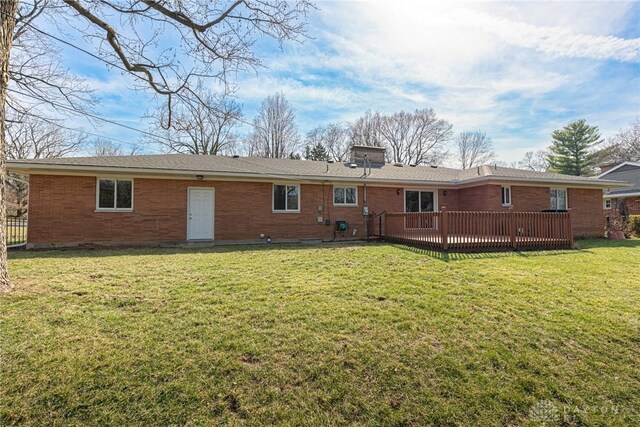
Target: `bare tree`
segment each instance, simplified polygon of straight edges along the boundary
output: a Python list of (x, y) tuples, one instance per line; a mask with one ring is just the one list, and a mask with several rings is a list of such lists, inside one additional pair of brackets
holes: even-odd
[(296, 123), (295, 111), (282, 93), (278, 93), (266, 98), (263, 102), (254, 120), (253, 131), (248, 138), (248, 143), (249, 155), (253, 156), (271, 158), (290, 158), (295, 155), (300, 143), (300, 137)]
[(127, 148), (120, 144), (115, 143), (107, 139), (102, 138), (98, 138), (91, 142), (88, 152), (91, 156), (100, 157), (123, 156), (129, 156), (141, 153), (139, 147), (133, 145)]
[(486, 135), (486, 133), (478, 131), (467, 131), (459, 134), (455, 141), (455, 146), (457, 158), (463, 170), (482, 165), (495, 159), (496, 155), (493, 149), (493, 144), (491, 138)]
[(16, 22), (14, 18), (18, 9), (18, 0), (6, 1), (0, 1), (0, 241), (0, 292), (8, 291), (12, 289), (12, 285), (9, 279), (7, 260), (6, 237), (6, 147), (5, 139), (6, 127), (6, 107), (7, 91), (10, 79), (9, 72), (9, 56), (13, 38), (13, 34)]
[(549, 151), (542, 149), (539, 150), (526, 152), (523, 159), (518, 162), (518, 167), (529, 170), (545, 172), (549, 170), (550, 166), (548, 160)]
[(629, 128), (620, 130), (618, 133), (608, 138), (606, 145), (598, 152), (598, 161), (600, 164), (609, 163), (621, 163), (627, 161), (637, 162), (640, 161), (640, 116), (635, 121)]
[(420, 109), (411, 113), (403, 112), (382, 116), (380, 120), (380, 133), (383, 143), (387, 148), (387, 157), (389, 161), (407, 164), (441, 164), (447, 156), (446, 143), (451, 137), (451, 124), (442, 119), (438, 119), (433, 109)]
[[(236, 71), (262, 66), (260, 60), (254, 55), (253, 46), (256, 37), (268, 37), (280, 41), (299, 40), (304, 36), (306, 15), (313, 6), (308, 0), (299, 0), (292, 4), (284, 0), (232, 0), (211, 2), (207, 0), (177, 1), (173, 2), (148, 0), (87, 0), (83, 2), (76, 0), (64, 0), (55, 7), (56, 19), (64, 19), (95, 47), (95, 56), (110, 65), (133, 76), (137, 88), (149, 90), (167, 103), (168, 113), (163, 127), (171, 126), (173, 100), (179, 99), (185, 102), (200, 102), (194, 80), (210, 78), (224, 85), (228, 85), (228, 77)], [(24, 23), (31, 29), (38, 12), (26, 5), (26, 10), (19, 9), (19, 0), (1, 0), (0, 5), (0, 163), (0, 241), (0, 288), (10, 289), (4, 242), (5, 225), (4, 180), (6, 170), (5, 157), (5, 119), (9, 81), (9, 55), (14, 39), (19, 40), (21, 34), (15, 34), (16, 23)], [(59, 107), (43, 93), (33, 91), (25, 84), (20, 94), (37, 100), (46, 105)], [(78, 111), (70, 97), (64, 107)], [(177, 41), (174, 45), (158, 49), (173, 40)], [(39, 37), (51, 37), (49, 33), (41, 32)], [(45, 86), (51, 82), (43, 81)]]
[[(226, 94), (216, 94), (208, 90), (202, 90), (200, 97), (206, 105), (193, 102), (174, 105), (171, 126), (162, 133), (163, 138), (150, 138), (149, 142), (156, 143), (166, 147), (169, 151), (202, 155), (230, 154), (234, 149), (235, 136), (233, 132), (242, 117), (241, 106)], [(154, 129), (158, 128), (161, 123), (167, 123), (168, 109), (166, 105), (156, 112)]]
[(350, 149), (349, 129), (341, 124), (335, 123), (330, 123), (323, 126), (319, 126), (312, 130), (307, 135), (306, 140), (307, 146), (315, 147), (320, 144), (324, 147), (329, 158), (337, 162), (342, 162), (348, 160)]
[(11, 120), (7, 122), (6, 133), (7, 157), (11, 159), (34, 159), (66, 156), (77, 151), (80, 146), (84, 143), (86, 138), (61, 127), (56, 123), (47, 121), (37, 117), (14, 112)]
[(372, 113), (370, 110), (349, 125), (349, 136), (351, 145), (372, 146), (383, 146), (383, 137), (381, 133), (381, 116), (379, 112)]
[(45, 32), (37, 26), (41, 22), (55, 24), (56, 20), (63, 8), (58, 4), (50, 0), (32, 0), (28, 2), (20, 2), (15, 17), (15, 24), (9, 69), (9, 74), (12, 87), (8, 93), (6, 100), (8, 115), (7, 120), (18, 120), (26, 118), (42, 119), (50, 124), (59, 123), (63, 118), (90, 111), (94, 104), (95, 99), (83, 79), (72, 73), (61, 63), (62, 53), (56, 42), (56, 37)]
[[(56, 122), (49, 122), (42, 118), (13, 111), (11, 115), (11, 119), (7, 121), (6, 132), (6, 154), (9, 159), (33, 159), (55, 157), (61, 157), (76, 152), (80, 146), (84, 143), (86, 138), (61, 127)], [(12, 200), (15, 209), (16, 215), (21, 216), (27, 207), (28, 192), (27, 177), (17, 174), (11, 173), (7, 182), (7, 189), (10, 193), (7, 200)]]

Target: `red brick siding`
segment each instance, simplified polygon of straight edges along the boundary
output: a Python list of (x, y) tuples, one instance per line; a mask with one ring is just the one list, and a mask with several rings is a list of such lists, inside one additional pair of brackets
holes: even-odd
[[(351, 226), (347, 238), (355, 228), (355, 238), (365, 238), (365, 222), (362, 213), (364, 193), (362, 185), (358, 187), (358, 207), (334, 207), (332, 185), (301, 184), (301, 213), (272, 213), (272, 183), (154, 179), (134, 178), (134, 212), (95, 212), (96, 177), (82, 177), (31, 175), (30, 180), (30, 194), (28, 242), (33, 244), (134, 243), (177, 242), (186, 240), (187, 191), (188, 187), (211, 187), (215, 189), (214, 233), (217, 241), (243, 240), (258, 241), (262, 232), (276, 240), (285, 240), (305, 238), (332, 239), (335, 220), (347, 220)], [(483, 185), (471, 188), (438, 190), (439, 209), (445, 204), (449, 210), (502, 210), (500, 185)], [(577, 234), (601, 235), (604, 218), (600, 208), (602, 194), (600, 190), (579, 190), (569, 189), (569, 204), (574, 210), (574, 229)], [(369, 212), (404, 211), (404, 187), (367, 187)], [(511, 188), (514, 209), (538, 211), (549, 207), (549, 189), (540, 187), (515, 187)], [(316, 221), (319, 215), (332, 221), (331, 227)], [(316, 210), (324, 201), (323, 213)]]
[[(211, 187), (215, 189), (214, 231), (216, 240), (260, 240), (260, 233), (271, 236), (275, 240), (310, 238), (333, 239), (334, 220), (347, 220), (351, 226), (347, 238), (356, 229), (355, 239), (365, 237), (365, 222), (362, 213), (364, 192), (362, 186), (358, 186), (358, 207), (333, 206), (332, 185), (301, 184), (301, 213), (272, 213), (272, 184), (249, 182), (134, 179), (134, 212), (95, 212), (96, 177), (49, 176), (31, 175), (30, 182), (29, 244), (60, 244), (148, 242), (173, 242), (186, 240), (187, 191), (188, 187)], [(403, 211), (403, 194), (398, 195), (396, 188), (368, 187), (368, 205), (372, 213), (386, 210)], [(317, 221), (318, 215), (332, 221), (331, 227)], [(323, 205), (324, 200), (323, 212), (318, 212), (317, 205)]]
[(579, 237), (600, 237), (604, 236), (604, 226), (605, 222), (603, 213), (600, 207), (602, 203), (602, 190), (596, 189), (575, 189), (569, 188), (568, 195), (569, 206), (572, 210), (573, 231), (575, 235)]
[[(626, 198), (621, 198), (617, 199), (617, 203), (620, 203), (621, 199), (625, 201), (629, 210), (629, 215), (640, 215), (640, 197), (628, 197)], [(612, 209), (604, 209), (604, 216), (619, 216), (619, 211), (617, 205)], [(604, 201), (603, 204), (604, 207)]]
[(479, 185), (479, 186), (464, 188), (458, 190), (458, 209), (462, 211), (493, 211), (502, 209), (501, 198), (501, 186), (495, 185)]
[[(596, 237), (603, 236), (604, 218), (601, 211), (602, 189), (577, 189), (569, 188), (567, 194), (569, 207), (572, 211), (573, 228), (575, 236)], [(458, 190), (459, 210), (485, 210), (496, 211), (510, 209), (502, 205), (501, 192), (501, 185), (483, 185), (474, 187), (466, 188)], [(550, 187), (511, 186), (511, 196), (513, 209), (517, 211), (542, 211), (550, 208)]]

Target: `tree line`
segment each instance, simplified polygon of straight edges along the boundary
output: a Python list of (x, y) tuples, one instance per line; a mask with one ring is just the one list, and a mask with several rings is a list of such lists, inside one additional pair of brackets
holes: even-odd
[[(552, 132), (549, 148), (527, 152), (521, 160), (509, 162), (497, 161), (491, 137), (482, 131), (464, 131), (454, 135), (452, 124), (441, 118), (430, 108), (386, 114), (368, 111), (352, 122), (332, 122), (319, 125), (304, 135), (299, 132), (294, 108), (283, 93), (276, 93), (264, 99), (251, 123), (245, 120), (241, 106), (229, 92), (217, 93), (201, 88), (199, 94), (203, 103), (175, 101), (170, 110), (165, 104), (149, 115), (152, 125), (142, 143), (136, 146), (126, 147), (103, 138), (89, 139), (83, 135), (78, 136), (56, 126), (28, 116), (7, 124), (7, 148), (9, 158), (30, 158), (57, 157), (75, 153), (82, 149), (94, 156), (104, 156), (140, 154), (145, 143), (163, 147), (163, 151), (204, 155), (226, 155), (239, 154), (258, 157), (299, 159), (321, 161), (332, 160), (338, 162), (348, 161), (351, 145), (379, 146), (386, 148), (386, 160), (390, 163), (441, 165), (446, 162), (466, 169), (489, 163), (538, 171), (550, 171), (573, 175), (593, 175), (600, 164), (627, 161), (640, 161), (640, 119), (605, 141), (597, 128), (580, 119)], [(243, 136), (238, 132), (243, 124), (250, 125), (251, 131)], [(171, 114), (171, 126), (163, 126), (169, 119)]]
[[(331, 160), (338, 162), (347, 161), (351, 145), (379, 146), (386, 148), (386, 161), (391, 163), (441, 165), (447, 161), (465, 169), (489, 163), (538, 171), (550, 171), (573, 175), (594, 175), (599, 164), (629, 161), (640, 161), (640, 118), (608, 139), (603, 139), (597, 126), (591, 126), (582, 118), (552, 132), (550, 145), (544, 149), (527, 152), (521, 160), (508, 163), (496, 160), (492, 138), (481, 130), (464, 131), (454, 135), (452, 124), (441, 118), (430, 108), (386, 114), (368, 111), (351, 123), (333, 122), (319, 125), (303, 136), (298, 130), (294, 108), (283, 93), (276, 93), (263, 101), (251, 124), (252, 131), (244, 136), (238, 136), (237, 130), (244, 121), (240, 106), (228, 98), (207, 94), (204, 98), (214, 103), (215, 108), (184, 111), (174, 115), (174, 125), (164, 131), (163, 138), (151, 138), (152, 142), (162, 145), (169, 151), (196, 154), (222, 155), (241, 154), (260, 157), (301, 159), (318, 161)], [(154, 130), (164, 118), (161, 112)]]

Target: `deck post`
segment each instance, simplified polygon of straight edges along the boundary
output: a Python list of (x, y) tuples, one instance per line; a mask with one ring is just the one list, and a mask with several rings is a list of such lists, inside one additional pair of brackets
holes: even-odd
[(569, 237), (568, 235), (569, 246), (573, 248), (574, 240), (572, 225), (572, 210), (570, 207), (567, 211), (567, 223), (568, 231)]
[(446, 206), (442, 206), (441, 211), (440, 232), (441, 230), (441, 244), (444, 251), (448, 251), (448, 218)]
[(508, 220), (510, 235), (510, 239), (511, 247), (514, 249), (518, 248), (517, 247), (516, 236), (516, 227), (517, 229), (516, 222), (513, 207), (514, 206), (510, 206), (508, 210)]

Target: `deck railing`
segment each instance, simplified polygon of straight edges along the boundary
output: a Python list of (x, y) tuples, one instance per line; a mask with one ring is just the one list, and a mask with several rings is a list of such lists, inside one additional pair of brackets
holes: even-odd
[(449, 211), (443, 209), (442, 211), (413, 213), (385, 213), (383, 235), (386, 240), (393, 241), (439, 250), (465, 250), (524, 249), (569, 247), (573, 246), (573, 238), (570, 212), (529, 212)]
[(5, 231), (5, 235), (6, 243), (7, 247), (15, 247), (22, 246), (26, 244), (27, 231), (27, 217), (7, 217), (6, 220)]

